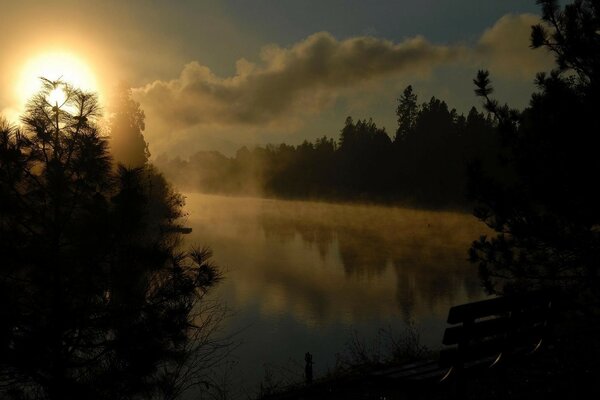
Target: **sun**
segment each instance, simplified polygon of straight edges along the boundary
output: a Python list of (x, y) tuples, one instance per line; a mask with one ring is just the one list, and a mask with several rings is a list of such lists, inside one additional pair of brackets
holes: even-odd
[[(43, 77), (52, 80), (60, 80), (82, 90), (98, 92), (99, 88), (95, 75), (91, 68), (80, 58), (73, 54), (66, 52), (48, 52), (36, 56), (29, 59), (22, 68), (16, 89), (19, 98), (22, 105), (41, 89), (41, 80), (38, 78)], [(51, 94), (53, 101), (60, 101), (61, 92)]]

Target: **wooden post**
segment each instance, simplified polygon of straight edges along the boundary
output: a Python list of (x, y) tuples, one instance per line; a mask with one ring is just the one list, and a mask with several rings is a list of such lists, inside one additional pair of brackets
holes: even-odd
[(305, 357), (305, 363), (306, 361), (305, 369), (305, 381), (307, 385), (311, 384), (313, 380), (313, 370), (312, 366), (313, 362), (312, 359), (312, 355), (308, 352), (306, 352)]

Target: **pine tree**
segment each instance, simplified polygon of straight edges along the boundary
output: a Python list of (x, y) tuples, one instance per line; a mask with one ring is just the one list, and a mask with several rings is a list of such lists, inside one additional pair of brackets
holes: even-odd
[(417, 103), (417, 95), (413, 93), (413, 87), (410, 85), (405, 88), (402, 95), (398, 100), (398, 104), (396, 112), (398, 119), (398, 126), (394, 140), (394, 142), (398, 143), (413, 131), (415, 127), (417, 117), (419, 113), (419, 107)]
[(219, 272), (210, 262), (210, 251), (206, 249), (183, 253), (178, 250), (177, 220), (182, 214), (183, 199), (157, 173), (143, 169), (113, 168), (107, 145), (96, 124), (100, 109), (95, 94), (84, 92), (59, 81), (44, 80), (43, 90), (29, 102), (20, 128), (0, 123), (0, 320), (0, 397), (10, 399), (83, 399), (177, 398), (188, 384), (199, 384), (218, 347), (208, 335), (210, 315), (201, 314), (206, 293), (219, 279)]
[(596, 115), (600, 107), (598, 81), (600, 70), (600, 8), (595, 1), (580, 0), (561, 8), (556, 1), (541, 0), (543, 25), (533, 26), (531, 47), (544, 47), (556, 55), (556, 68), (548, 74), (539, 73), (536, 80), (540, 92), (532, 95), (529, 107), (520, 113), (489, 98), (492, 92), (488, 73), (482, 70), (475, 81), (477, 94), (484, 98), (487, 109), (497, 117), (501, 139), (505, 146), (502, 150), (503, 172), (490, 175), (482, 171), (473, 171), (471, 180), (479, 205), (475, 214), (497, 232), (494, 237), (483, 237), (472, 245), (471, 259), (479, 263), (481, 274), (490, 292), (507, 292), (538, 287), (560, 287), (579, 296), (599, 294), (600, 262), (600, 197), (594, 183), (600, 172), (600, 161), (596, 153), (600, 147), (600, 123)]

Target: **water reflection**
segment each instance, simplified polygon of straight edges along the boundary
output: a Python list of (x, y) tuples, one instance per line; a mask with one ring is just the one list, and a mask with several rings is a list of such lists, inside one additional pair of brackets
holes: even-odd
[(234, 309), (242, 310), (257, 307), (264, 317), (289, 315), (310, 327), (339, 323), (348, 324), (367, 319), (401, 318), (418, 320), (431, 317), (445, 318), (449, 306), (474, 299), (482, 296), (475, 269), (466, 260), (466, 252), (471, 241), (484, 231), (484, 227), (469, 215), (449, 212), (434, 212), (385, 207), (213, 196), (190, 194), (187, 198), (190, 225), (194, 231), (187, 240), (210, 245), (219, 264), (228, 267), (227, 277), (221, 293)]

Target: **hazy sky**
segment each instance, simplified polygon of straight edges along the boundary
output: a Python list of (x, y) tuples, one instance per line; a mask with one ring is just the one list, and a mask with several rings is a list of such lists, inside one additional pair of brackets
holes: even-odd
[(404, 87), (412, 83), (421, 102), (437, 95), (462, 112), (481, 102), (473, 95), (472, 79), (479, 68), (490, 68), (499, 99), (520, 107), (527, 103), (536, 71), (548, 69), (552, 58), (542, 50), (528, 50), (529, 28), (539, 12), (534, 0), (436, 0), (408, 1), (311, 0), (95, 1), (55, 0), (51, 1), (2, 1), (3, 34), (0, 38), (0, 60), (1, 76), (0, 109), (7, 113), (19, 109), (19, 96), (15, 92), (26, 64), (41, 54), (72, 54), (85, 64), (95, 80), (95, 88), (105, 95), (118, 81), (128, 81), (147, 114), (147, 139), (154, 157), (165, 151), (185, 156), (197, 150), (215, 149), (230, 152), (243, 144), (274, 142), (296, 143), (324, 135), (337, 136), (347, 114), (357, 118), (372, 118), (392, 135), (395, 129), (395, 104)]

